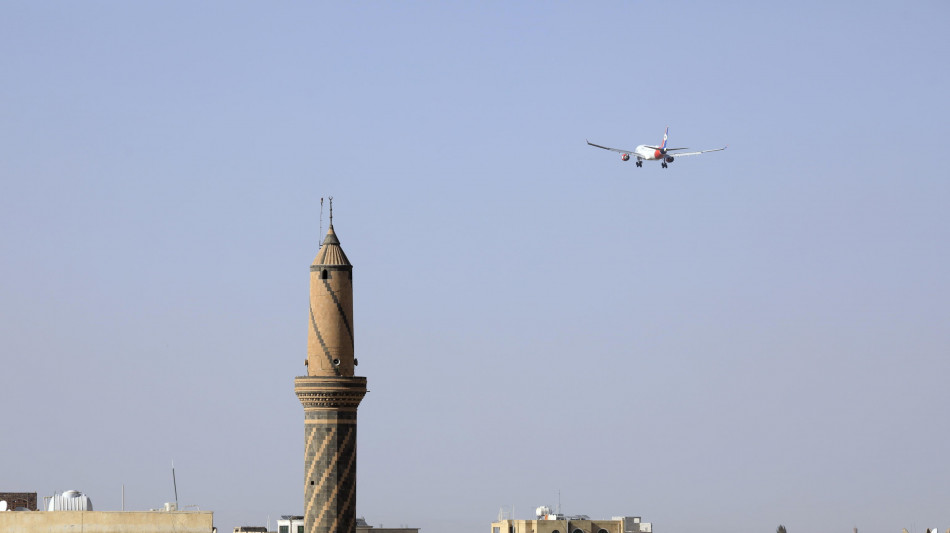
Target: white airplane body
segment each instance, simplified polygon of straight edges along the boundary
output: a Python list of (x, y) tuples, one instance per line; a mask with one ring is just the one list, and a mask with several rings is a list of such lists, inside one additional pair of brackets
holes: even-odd
[(663, 168), (668, 168), (668, 163), (672, 163), (676, 157), (682, 157), (702, 154), (705, 153), (725, 150), (728, 147), (690, 152), (670, 153), (685, 150), (689, 148), (667, 148), (668, 130), (668, 126), (663, 137), (663, 141), (659, 146), (643, 145), (637, 146), (634, 150), (630, 150), (608, 147), (595, 144), (587, 141), (588, 145), (620, 153), (622, 161), (629, 161), (632, 157), (636, 157), (636, 167), (642, 167), (642, 161), (660, 161)]

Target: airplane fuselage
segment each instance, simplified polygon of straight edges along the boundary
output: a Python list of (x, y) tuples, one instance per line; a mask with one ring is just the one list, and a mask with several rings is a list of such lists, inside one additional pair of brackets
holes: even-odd
[(634, 156), (638, 160), (646, 160), (650, 161), (657, 160), (662, 160), (667, 156), (661, 150), (645, 145), (639, 145), (631, 152), (625, 152), (620, 155), (625, 162)]
[(664, 155), (661, 151), (644, 145), (639, 145), (635, 150), (635, 155), (639, 158), (645, 160), (653, 160), (662, 159)]

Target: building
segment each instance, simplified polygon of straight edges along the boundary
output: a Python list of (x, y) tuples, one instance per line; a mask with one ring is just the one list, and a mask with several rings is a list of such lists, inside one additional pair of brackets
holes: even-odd
[(623, 525), (623, 533), (652, 533), (652, 523), (641, 521), (641, 517), (614, 517), (613, 520), (620, 520)]
[(5, 509), (12, 510), (25, 510), (34, 511), (38, 510), (37, 503), (37, 492), (0, 492), (0, 501), (7, 503)]
[(356, 533), (418, 533), (420, 528), (385, 528), (381, 527), (375, 528), (374, 526), (370, 525), (362, 518), (357, 518)]
[(356, 447), (357, 409), (366, 391), (366, 378), (354, 376), (354, 369), (358, 362), (354, 356), (352, 266), (343, 251), (334, 229), (331, 202), (329, 230), (310, 269), (310, 306), (307, 361), (307, 375), (295, 377), (295, 392), (304, 407), (304, 533), (354, 533), (356, 528)]
[(4, 533), (27, 533), (68, 531), (78, 533), (214, 533), (213, 520), (213, 513), (208, 511), (162, 512), (55, 511), (25, 512), (0, 512), (0, 530)]
[(411, 528), (407, 527), (401, 528), (392, 528), (374, 527), (370, 525), (357, 525), (356, 533), (419, 533), (419, 528)]
[(0, 532), (7, 533), (63, 532), (90, 533), (214, 533), (213, 513), (209, 511), (166, 512), (144, 511), (140, 512), (110, 511), (93, 511), (91, 500), (80, 491), (68, 490), (47, 498), (46, 510), (37, 512), (36, 493), (0, 493), (0, 501), (12, 504), (7, 506), (0, 504), (0, 511), (6, 508), (7, 512), (0, 512)]
[(278, 529), (277, 533), (304, 533), (304, 517), (302, 516), (283, 515), (277, 522)]
[[(304, 533), (304, 516), (283, 515), (280, 520), (277, 521), (278, 529), (277, 533)], [(357, 518), (355, 533), (418, 533), (420, 528), (376, 528), (368, 523), (362, 518)]]
[(537, 510), (537, 520), (500, 520), (492, 523), (492, 533), (652, 533), (652, 523), (643, 523), (639, 517), (614, 517), (610, 519), (596, 520), (584, 515), (567, 516), (560, 514), (552, 514), (548, 508), (540, 506)]

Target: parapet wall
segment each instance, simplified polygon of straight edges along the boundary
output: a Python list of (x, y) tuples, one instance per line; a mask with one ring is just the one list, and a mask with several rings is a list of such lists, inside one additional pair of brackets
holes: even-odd
[(0, 530), (4, 533), (213, 533), (213, 513), (209, 511), (161, 512), (125, 512), (91, 511), (9, 512), (0, 512)]

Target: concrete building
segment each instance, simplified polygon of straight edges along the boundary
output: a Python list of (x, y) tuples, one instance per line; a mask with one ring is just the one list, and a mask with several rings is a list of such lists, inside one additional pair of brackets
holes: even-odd
[(277, 533), (304, 533), (304, 516), (299, 516), (283, 515), (280, 520), (277, 521), (278, 529)]
[(624, 533), (652, 533), (652, 523), (641, 521), (641, 517), (614, 517), (613, 520), (620, 520), (623, 525), (623, 529)]
[[(304, 516), (283, 515), (280, 520), (277, 521), (278, 529), (277, 533), (304, 533)], [(377, 528), (369, 524), (362, 518), (356, 518), (356, 524), (355, 533), (418, 533), (420, 528)]]
[(0, 512), (0, 531), (8, 533), (66, 532), (81, 533), (214, 533), (213, 520), (213, 513), (208, 511), (184, 512), (114, 512), (92, 511), (57, 511), (25, 512)]
[(552, 514), (544, 507), (538, 509), (537, 520), (500, 520), (492, 523), (492, 533), (652, 533), (652, 524), (642, 522), (640, 517), (615, 517), (601, 520), (591, 519), (587, 515), (567, 516), (560, 514)]
[(420, 528), (390, 528), (376, 527), (369, 525), (357, 525), (356, 533), (418, 533)]
[(366, 391), (366, 377), (354, 377), (354, 369), (358, 362), (354, 355), (352, 267), (341, 247), (334, 229), (331, 204), (329, 230), (310, 269), (310, 303), (308, 348), (306, 364), (307, 375), (295, 378), (295, 391), (304, 408), (305, 449), (304, 466), (304, 533), (356, 533), (356, 451), (357, 409)]
[(357, 518), (356, 533), (418, 533), (420, 528), (390, 528), (378, 527), (378, 528), (368, 524), (364, 518)]

